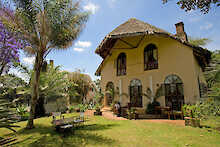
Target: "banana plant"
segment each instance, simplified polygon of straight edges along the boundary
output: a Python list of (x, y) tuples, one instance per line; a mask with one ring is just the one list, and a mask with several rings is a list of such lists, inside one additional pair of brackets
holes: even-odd
[(147, 88), (145, 93), (142, 93), (143, 97), (144, 95), (149, 101), (150, 99), (150, 103), (152, 103), (156, 101), (157, 101), (158, 98), (162, 96), (165, 96), (163, 87), (161, 84), (156, 90), (155, 95), (149, 87)]

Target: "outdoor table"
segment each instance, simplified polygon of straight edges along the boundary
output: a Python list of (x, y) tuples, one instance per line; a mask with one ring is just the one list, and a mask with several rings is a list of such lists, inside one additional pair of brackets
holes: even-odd
[(170, 119), (170, 115), (172, 114), (171, 108), (166, 106), (164, 107), (160, 106), (156, 106), (155, 109), (160, 111), (162, 115), (163, 114), (167, 114), (168, 115), (168, 119)]

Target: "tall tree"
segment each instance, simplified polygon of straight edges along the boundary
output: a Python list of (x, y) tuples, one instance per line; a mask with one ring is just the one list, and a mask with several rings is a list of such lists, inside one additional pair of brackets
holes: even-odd
[(220, 51), (217, 50), (212, 53), (212, 56), (209, 66), (206, 67), (205, 71), (205, 75), (209, 90), (209, 93), (208, 93), (210, 97), (218, 98), (220, 101), (220, 87), (219, 89), (220, 83)]
[[(181, 7), (179, 8), (186, 10), (184, 11), (189, 11), (198, 9), (205, 14), (208, 13), (212, 6), (213, 7), (219, 7), (220, 5), (220, 1), (218, 0), (177, 0), (177, 4)], [(165, 3), (166, 3), (170, 0), (162, 0), (164, 4)]]
[(76, 84), (75, 85), (75, 91), (77, 91), (78, 96), (79, 94), (79, 99), (76, 101), (81, 102), (85, 102), (86, 100), (86, 96), (89, 90), (89, 89), (93, 87), (91, 77), (89, 75), (81, 73), (81, 71), (79, 70), (72, 73), (69, 73), (68, 78), (70, 83)]
[(52, 50), (61, 50), (66, 49), (71, 46), (73, 41), (78, 37), (88, 17), (88, 13), (82, 12), (79, 6), (79, 2), (74, 2), (71, 0), (39, 0), (35, 1), (31, 0), (15, 0), (16, 8), (16, 13), (9, 13), (4, 9), (0, 10), (5, 14), (1, 16), (2, 22), (15, 32), (19, 32), (21, 38), (27, 42), (30, 45), (24, 49), (27, 54), (35, 56), (34, 71), (32, 82), (32, 94), (30, 114), (27, 125), (27, 128), (30, 129), (34, 127), (34, 118), (35, 108), (39, 95), (39, 86), (40, 74), (42, 70), (43, 64), (46, 57)]

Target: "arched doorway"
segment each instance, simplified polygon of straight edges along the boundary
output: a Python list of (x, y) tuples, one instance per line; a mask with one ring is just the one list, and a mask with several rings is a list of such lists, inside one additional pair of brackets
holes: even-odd
[(171, 74), (173, 75), (168, 75), (165, 79), (164, 83), (165, 85), (165, 102), (166, 106), (172, 107), (170, 108), (173, 110), (175, 110), (180, 111), (182, 106), (184, 103), (184, 99), (183, 84), (182, 80), (177, 75)]
[(114, 97), (114, 86), (113, 82), (108, 82), (106, 86), (106, 91), (107, 103), (108, 105), (112, 104)]
[(136, 79), (135, 79), (131, 81), (130, 84), (129, 89), (130, 87), (129, 91), (130, 89), (130, 103), (131, 107), (142, 107), (142, 85), (140, 80)]

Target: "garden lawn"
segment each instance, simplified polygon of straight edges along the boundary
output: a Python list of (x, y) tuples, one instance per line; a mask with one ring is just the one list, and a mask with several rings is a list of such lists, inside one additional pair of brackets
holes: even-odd
[[(102, 146), (123, 146), (127, 147), (142, 146), (170, 147), (175, 146), (189, 146), (208, 147), (206, 146), (215, 147), (220, 147), (220, 131), (210, 128), (198, 128), (186, 127), (182, 126), (163, 123), (154, 123), (138, 120), (122, 120), (118, 121), (112, 120), (108, 120), (100, 116), (88, 118), (84, 126), (75, 130), (74, 134), (70, 134), (65, 137), (62, 135), (55, 132), (51, 124), (52, 117), (48, 117), (40, 118), (35, 120), (35, 124), (36, 128), (31, 130), (24, 130), (26, 122), (16, 123), (22, 127), (18, 128), (16, 133), (18, 141), (14, 146), (19, 146), (23, 147), (27, 146), (34, 147), (42, 147), (47, 146), (56, 147), (64, 147), (95, 146), (93, 147)], [(7, 129), (0, 129), (0, 137), (4, 137), (12, 135)], [(77, 114), (66, 114), (65, 117), (70, 117)], [(212, 125), (216, 125), (215, 123), (211, 122)]]

